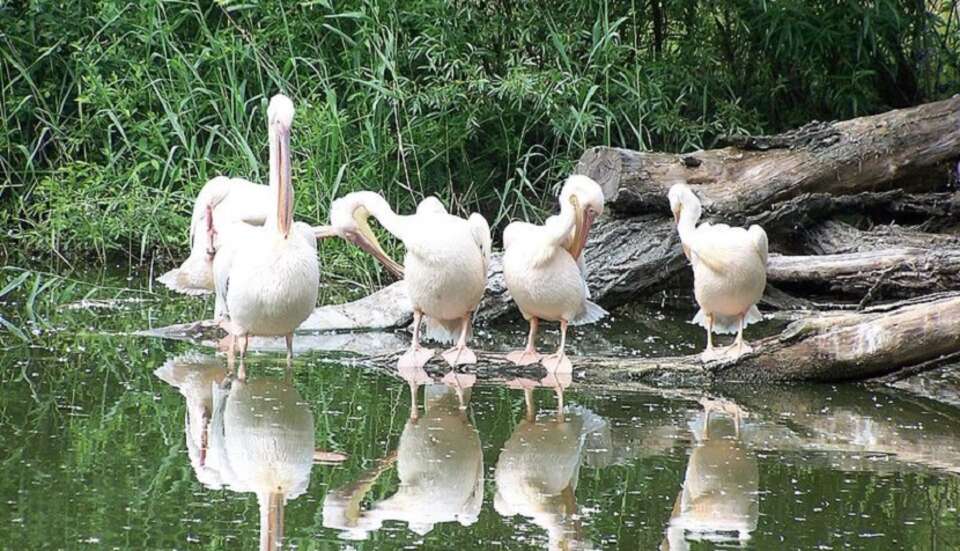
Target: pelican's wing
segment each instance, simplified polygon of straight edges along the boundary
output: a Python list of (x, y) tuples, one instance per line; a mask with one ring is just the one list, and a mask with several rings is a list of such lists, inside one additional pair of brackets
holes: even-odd
[(763, 263), (764, 267), (766, 267), (768, 263), (768, 238), (763, 228), (757, 225), (752, 225), (748, 230), (748, 235), (752, 238), (755, 248)]
[(244, 223), (238, 222), (225, 227), (223, 232), (224, 242), (214, 259), (213, 269), (215, 292), (215, 309), (214, 320), (229, 318), (226, 298), (229, 285), (229, 278), (232, 268), (232, 264), (237, 255), (241, 253), (243, 246), (254, 234), (258, 230), (254, 226), (250, 226)]
[(242, 222), (256, 226), (261, 226), (266, 223), (268, 212), (274, 203), (269, 186), (259, 184), (240, 178), (230, 178), (229, 194), (225, 197), (217, 211), (218, 222)]
[(504, 250), (509, 249), (512, 245), (531, 238), (536, 232), (539, 226), (527, 222), (519, 221), (515, 221), (508, 224), (503, 233), (503, 246)]
[(698, 227), (689, 240), (685, 243), (697, 260), (714, 272), (722, 274), (729, 271), (729, 260), (731, 256), (731, 249), (730, 244), (743, 236), (733, 235), (738, 232), (745, 233), (742, 228), (731, 228), (723, 224), (713, 225), (704, 224)]
[(492, 248), (492, 239), (488, 223), (483, 216), (477, 213), (472, 213), (467, 221), (470, 227), (471, 232), (477, 245), (480, 249), (483, 257), (485, 272), (489, 266)]

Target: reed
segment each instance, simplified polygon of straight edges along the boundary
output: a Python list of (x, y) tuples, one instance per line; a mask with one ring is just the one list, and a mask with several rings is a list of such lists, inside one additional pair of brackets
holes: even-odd
[[(724, 133), (773, 132), (815, 119), (845, 118), (944, 97), (960, 88), (960, 22), (957, 0), (849, 2), (677, 1), (444, 2), (437, 0), (260, 1), (26, 2), (0, 1), (0, 182), (1, 253), (42, 254), (72, 263), (90, 257), (167, 264), (183, 253), (190, 202), (202, 184), (217, 174), (229, 174), (264, 181), (266, 150), (264, 122), (267, 99), (279, 90), (291, 95), (299, 106), (293, 136), (298, 218), (317, 224), (325, 220), (331, 198), (361, 188), (381, 190), (398, 208), (409, 208), (426, 194), (437, 194), (458, 212), (481, 211), (499, 228), (513, 218), (540, 219), (553, 204), (558, 184), (584, 149), (597, 144), (680, 152), (713, 145)], [(328, 270), (340, 277), (370, 283), (381, 277), (372, 262), (339, 244), (324, 245)]]

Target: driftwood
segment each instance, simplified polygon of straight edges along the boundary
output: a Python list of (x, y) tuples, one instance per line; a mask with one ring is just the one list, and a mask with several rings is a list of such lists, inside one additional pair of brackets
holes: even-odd
[[(780, 334), (753, 342), (754, 351), (739, 358), (704, 363), (699, 355), (653, 358), (594, 356), (572, 358), (578, 376), (583, 382), (615, 385), (619, 382), (632, 380), (663, 382), (685, 385), (727, 381), (748, 382), (846, 381), (876, 378), (921, 366), (931, 369), (951, 359), (960, 348), (960, 293), (944, 293), (853, 312), (846, 311), (809, 314), (790, 324)], [(513, 368), (501, 354), (480, 352), (478, 366), (470, 369), (487, 376), (504, 372), (535, 378), (542, 368)], [(373, 365), (388, 368), (395, 364), (399, 352), (361, 360)], [(431, 370), (445, 370), (441, 360), (434, 359)]]

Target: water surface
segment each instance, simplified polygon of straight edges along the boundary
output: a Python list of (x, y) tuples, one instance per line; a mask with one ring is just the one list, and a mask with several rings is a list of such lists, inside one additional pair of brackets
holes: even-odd
[[(0, 440), (4, 475), (0, 481), (0, 537), (4, 548), (254, 548), (282, 532), (286, 546), (303, 549), (499, 548), (518, 549), (950, 549), (960, 545), (960, 408), (893, 389), (859, 386), (721, 387), (704, 390), (598, 389), (551, 378), (478, 381), (467, 375), (394, 374), (313, 352), (300, 355), (292, 377), (286, 377), (281, 354), (253, 354), (244, 382), (228, 375), (224, 358), (199, 345), (132, 336), (129, 329), (198, 318), (205, 306), (169, 296), (118, 291), (139, 282), (101, 281), (88, 301), (106, 294), (123, 302), (66, 308), (92, 291), (58, 285), (24, 311), (32, 286), (5, 298), (0, 313), (30, 334), (29, 345), (5, 337), (1, 358)], [(573, 342), (578, 352), (668, 354), (696, 350), (703, 336), (679, 319), (690, 313), (656, 305), (624, 313), (591, 334), (581, 330)], [(505, 348), (523, 343), (523, 326), (481, 330), (484, 347)], [(343, 463), (317, 461), (316, 450), (346, 453)]]

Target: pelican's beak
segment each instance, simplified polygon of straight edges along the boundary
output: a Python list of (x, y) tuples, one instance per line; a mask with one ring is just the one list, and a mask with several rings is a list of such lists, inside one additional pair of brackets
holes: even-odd
[(674, 220), (675, 220), (675, 224), (679, 224), (682, 208), (682, 204), (678, 205), (677, 209), (673, 210)]
[(385, 268), (399, 278), (404, 278), (404, 271), (403, 267), (389, 256), (382, 248), (376, 236), (372, 230), (368, 222), (369, 212), (362, 206), (356, 209), (354, 213), (354, 218), (356, 225), (356, 230), (345, 233), (344, 237), (348, 240), (375, 257), (379, 261), (385, 266)]
[(590, 228), (594, 221), (595, 215), (593, 211), (587, 210), (582, 207), (578, 198), (574, 194), (570, 200), (574, 207), (575, 215), (575, 227), (572, 247), (570, 252), (574, 259), (579, 259), (586, 244)]
[(277, 172), (279, 176), (277, 204), (277, 211), (278, 229), (285, 239), (288, 236), (293, 222), (293, 212), (294, 200), (291, 178), (289, 141), (290, 137), (290, 129), (278, 124), (277, 135), (278, 145)]
[(312, 229), (317, 240), (320, 240), (339, 236), (339, 232), (335, 228), (331, 226), (316, 226), (312, 228)]

